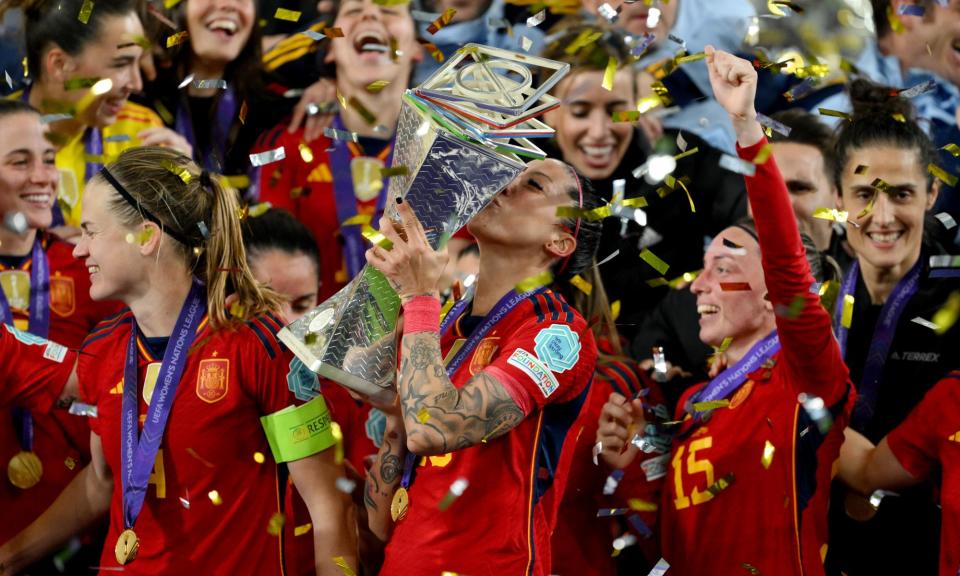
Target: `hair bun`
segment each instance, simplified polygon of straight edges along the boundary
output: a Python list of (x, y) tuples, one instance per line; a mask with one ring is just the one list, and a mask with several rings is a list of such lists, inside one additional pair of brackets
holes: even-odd
[(898, 89), (873, 83), (865, 79), (859, 78), (853, 81), (849, 88), (849, 92), (853, 110), (853, 120), (868, 118), (884, 117), (889, 118), (896, 114), (900, 114), (908, 121), (914, 121), (914, 112), (912, 104), (906, 99), (898, 95)]

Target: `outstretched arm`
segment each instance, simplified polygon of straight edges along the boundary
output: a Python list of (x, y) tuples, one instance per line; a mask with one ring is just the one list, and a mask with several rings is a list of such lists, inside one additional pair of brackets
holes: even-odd
[(755, 169), (755, 174), (745, 176), (747, 191), (758, 234), (768, 299), (774, 307), (778, 332), (782, 345), (782, 357), (794, 370), (806, 374), (796, 391), (820, 396), (828, 406), (836, 403), (846, 393), (849, 376), (833, 334), (829, 315), (820, 305), (818, 293), (811, 289), (814, 283), (786, 186), (773, 157), (757, 162), (757, 157), (768, 146), (754, 108), (757, 80), (757, 74), (751, 63), (728, 53), (716, 51), (709, 46), (706, 51), (711, 83), (718, 101), (729, 114), (737, 135), (740, 159)]

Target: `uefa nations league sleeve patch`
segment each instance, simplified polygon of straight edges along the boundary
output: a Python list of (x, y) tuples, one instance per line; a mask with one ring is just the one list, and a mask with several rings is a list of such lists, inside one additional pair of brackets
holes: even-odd
[(554, 324), (540, 331), (535, 337), (535, 344), (534, 351), (538, 359), (552, 371), (556, 373), (562, 373), (574, 367), (578, 361), (581, 348), (581, 344), (579, 340), (579, 335), (573, 332), (568, 324)]

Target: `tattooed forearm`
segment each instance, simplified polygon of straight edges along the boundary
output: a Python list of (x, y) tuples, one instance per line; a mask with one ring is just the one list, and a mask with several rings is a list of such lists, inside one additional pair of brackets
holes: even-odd
[(401, 468), (400, 459), (396, 454), (386, 454), (381, 458), (380, 471), (380, 475), (384, 482), (388, 484), (395, 482), (399, 476)]
[(438, 334), (425, 332), (404, 336), (399, 387), (405, 427), (410, 444), (417, 447), (417, 454), (441, 454), (493, 439), (509, 431), (523, 420), (523, 413), (506, 391), (501, 383), (487, 373), (481, 372), (460, 389), (454, 387), (444, 370)]
[(367, 509), (369, 526), (372, 532), (382, 540), (387, 540), (392, 524), (392, 520), (390, 516), (390, 505), (395, 492), (400, 482), (401, 464), (406, 455), (405, 442), (402, 433), (402, 423), (397, 419), (391, 424), (392, 417), (388, 417), (387, 429), (379, 451), (377, 460), (368, 472), (364, 496), (364, 502)]

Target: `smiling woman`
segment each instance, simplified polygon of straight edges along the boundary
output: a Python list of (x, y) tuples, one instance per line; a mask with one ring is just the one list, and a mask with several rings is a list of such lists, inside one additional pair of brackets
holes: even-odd
[[(936, 200), (940, 185), (929, 169), (937, 154), (927, 136), (914, 120), (912, 105), (904, 99), (891, 96), (891, 89), (859, 79), (852, 84), (853, 118), (842, 126), (836, 144), (834, 179), (840, 193), (838, 207), (848, 212), (847, 238), (858, 257), (847, 271), (835, 312), (835, 329), (860, 397), (850, 426), (875, 443), (901, 423), (934, 384), (956, 365), (956, 350), (960, 349), (960, 325), (941, 326), (934, 330), (916, 322), (937, 322), (937, 313), (954, 291), (960, 289), (960, 281), (931, 268), (931, 257), (942, 253), (942, 248), (925, 238), (925, 216)], [(863, 496), (848, 492), (836, 481), (831, 502), (831, 544), (828, 563), (850, 574), (894, 573), (898, 570), (917, 573), (936, 572), (939, 517), (929, 482), (902, 492), (899, 498), (883, 499), (879, 515)]]
[(112, 158), (128, 147), (139, 145), (163, 145), (189, 152), (189, 145), (173, 131), (162, 129), (160, 119), (151, 111), (128, 101), (129, 96), (143, 89), (138, 66), (143, 49), (143, 29), (132, 1), (126, 0), (103, 3), (81, 20), (82, 0), (5, 0), (0, 3), (0, 14), (11, 8), (21, 8), (24, 12), (29, 75), (35, 80), (24, 92), (13, 96), (28, 102), (44, 114), (57, 116), (50, 118), (51, 137), (59, 147), (56, 162), (61, 174), (59, 201), (55, 206), (55, 225), (65, 224), (69, 227), (63, 234), (72, 236), (78, 233), (84, 185), (99, 169), (105, 158)]

